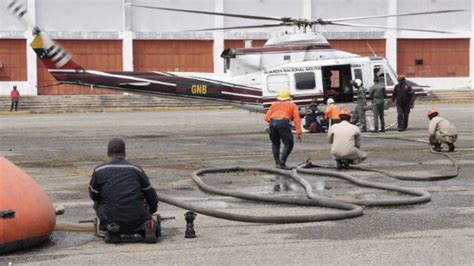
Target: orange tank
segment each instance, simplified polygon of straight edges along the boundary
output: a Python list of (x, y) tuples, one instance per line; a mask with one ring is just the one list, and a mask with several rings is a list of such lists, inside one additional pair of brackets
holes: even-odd
[(26, 173), (7, 159), (0, 157), (0, 254), (32, 246), (40, 243), (47, 239), (54, 229), (56, 221), (55, 210), (49, 198), (39, 185)]

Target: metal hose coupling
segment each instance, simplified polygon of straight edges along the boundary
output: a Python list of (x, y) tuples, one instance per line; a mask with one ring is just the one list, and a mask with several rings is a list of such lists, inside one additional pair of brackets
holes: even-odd
[(193, 223), (197, 214), (191, 211), (187, 211), (189, 212), (186, 212), (184, 216), (185, 216), (186, 224), (185, 238), (196, 238), (196, 234), (194, 229), (194, 225)]

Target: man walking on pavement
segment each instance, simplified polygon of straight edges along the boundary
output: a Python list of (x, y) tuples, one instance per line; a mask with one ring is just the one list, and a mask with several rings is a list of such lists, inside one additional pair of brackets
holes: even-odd
[(402, 75), (398, 75), (398, 84), (394, 88), (392, 96), (392, 100), (396, 102), (398, 117), (397, 115), (398, 131), (404, 131), (407, 129), (408, 125), (410, 109), (412, 104), (413, 98), (413, 90), (411, 86), (406, 83), (406, 78)]
[(161, 234), (160, 223), (154, 220), (151, 215), (157, 211), (158, 199), (155, 189), (151, 185), (149, 179), (141, 167), (130, 163), (125, 158), (126, 154), (124, 140), (117, 138), (109, 140), (107, 155), (111, 160), (96, 167), (93, 172), (90, 182), (89, 189), (89, 194), (94, 203), (94, 208), (100, 221), (100, 230), (106, 231), (105, 243), (117, 243), (121, 242), (121, 234), (129, 235), (137, 233), (143, 236), (146, 243), (156, 243), (158, 238)]
[(357, 90), (357, 105), (355, 110), (355, 114), (353, 117), (352, 123), (354, 124), (359, 123), (359, 127), (360, 127), (362, 132), (366, 132), (367, 131), (366, 122), (366, 116), (365, 112), (366, 104), (366, 89), (362, 86), (362, 82), (359, 78), (354, 81), (354, 86)]
[[(265, 121), (269, 122), (269, 136), (272, 143), (272, 151), (276, 167), (286, 169), (286, 162), (293, 148), (294, 142), (290, 122), (294, 121), (298, 141), (302, 142), (302, 137), (301, 120), (298, 106), (291, 101), (291, 95), (288, 89), (283, 89), (279, 91), (277, 98), (278, 102), (275, 102), (271, 105), (264, 118)], [(282, 153), (280, 155), (280, 147), (282, 141), (284, 145)]]
[(378, 132), (378, 126), (379, 118), (381, 123), (380, 132), (385, 132), (384, 111), (384, 100), (386, 95), (385, 84), (383, 76), (374, 79), (375, 84), (370, 88), (369, 95), (372, 99), (372, 109), (374, 116), (374, 132)]
[(332, 144), (331, 149), (331, 155), (336, 161), (337, 165), (337, 169), (349, 169), (349, 164), (357, 164), (365, 160), (367, 156), (365, 152), (361, 150), (361, 133), (359, 128), (349, 122), (352, 115), (350, 109), (345, 108), (341, 111), (340, 116), (341, 122), (330, 127), (328, 133), (327, 138), (329, 143)]
[(432, 108), (428, 110), (427, 116), (430, 120), (429, 127), (429, 142), (431, 146), (434, 151), (441, 152), (441, 144), (447, 144), (450, 152), (454, 152), (455, 148), (454, 144), (457, 139), (457, 128), (446, 119), (439, 116), (438, 110)]
[(15, 86), (14, 84), (13, 89), (11, 92), (11, 103), (10, 112), (14, 111), (13, 110), (14, 107), (15, 111), (17, 111), (18, 107), (18, 103), (20, 98), (20, 94), (18, 90), (16, 84)]

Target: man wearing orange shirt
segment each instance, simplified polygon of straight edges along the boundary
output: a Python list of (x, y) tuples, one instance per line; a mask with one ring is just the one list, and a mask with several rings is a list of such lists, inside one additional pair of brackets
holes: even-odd
[(339, 117), (340, 111), (339, 107), (335, 104), (333, 99), (331, 98), (330, 97), (327, 101), (327, 107), (325, 113), (325, 118), (328, 119), (329, 123), (329, 126), (340, 122), (340, 118)]
[(14, 107), (16, 112), (17, 111), (19, 99), (20, 98), (20, 94), (18, 90), (16, 84), (15, 86), (14, 84), (13, 89), (11, 92), (11, 105), (10, 112), (14, 110), (13, 109)]
[[(277, 168), (286, 168), (286, 161), (292, 150), (294, 144), (293, 135), (291, 129), (290, 121), (294, 121), (298, 141), (302, 140), (301, 118), (297, 105), (291, 101), (291, 96), (288, 88), (280, 90), (277, 98), (279, 102), (274, 102), (270, 107), (265, 116), (265, 121), (269, 122), (269, 129), (270, 131), (269, 136), (272, 143), (272, 150), (275, 163)], [(284, 146), (282, 154), (280, 154), (280, 147), (282, 141)]]

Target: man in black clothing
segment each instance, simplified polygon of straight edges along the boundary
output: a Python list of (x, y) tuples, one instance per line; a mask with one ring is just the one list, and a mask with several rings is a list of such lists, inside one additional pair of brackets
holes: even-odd
[(125, 144), (123, 140), (118, 138), (113, 138), (108, 145), (108, 155), (111, 160), (96, 167), (93, 172), (89, 187), (89, 194), (94, 203), (94, 208), (100, 221), (100, 229), (107, 232), (105, 240), (108, 243), (117, 243), (121, 241), (120, 234), (133, 234), (137, 233), (142, 235), (147, 243), (156, 243), (161, 231), (158, 223), (150, 216), (157, 211), (158, 199), (155, 189), (151, 185), (149, 179), (141, 167), (132, 164), (125, 159)]
[(319, 111), (317, 100), (313, 100), (311, 104), (309, 106), (306, 112), (305, 119), (305, 128), (311, 132), (309, 133), (325, 133), (325, 130), (323, 126), (324, 122), (324, 114), (325, 113), (320, 110)]
[(395, 86), (393, 91), (392, 98), (396, 103), (398, 116), (397, 119), (398, 127), (398, 131), (405, 131), (408, 126), (409, 115), (412, 101), (413, 94), (413, 90), (411, 86), (406, 83), (405, 76), (401, 75), (398, 78), (399, 83)]

